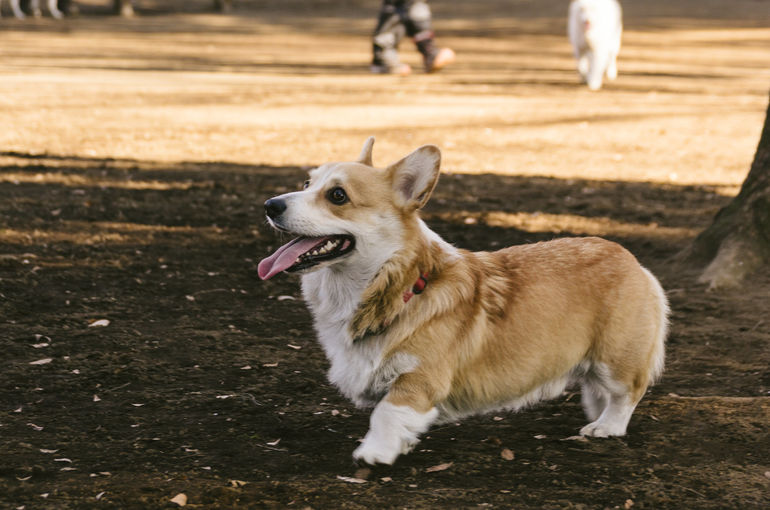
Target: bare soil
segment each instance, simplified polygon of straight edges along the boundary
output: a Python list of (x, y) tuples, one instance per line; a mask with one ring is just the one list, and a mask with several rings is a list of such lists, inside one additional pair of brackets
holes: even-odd
[[(765, 508), (770, 500), (770, 275), (759, 274), (740, 289), (711, 293), (695, 283), (696, 268), (675, 267), (670, 261), (730, 198), (747, 173), (761, 128), (770, 80), (770, 13), (761, 0), (627, 2), (619, 80), (592, 94), (579, 85), (564, 32), (565, 1), (432, 1), (439, 41), (458, 51), (457, 64), (438, 75), (415, 74), (407, 79), (368, 75), (369, 41), (378, 1), (242, 1), (230, 16), (211, 15), (209, 1), (193, 2), (138, 2), (138, 16), (128, 21), (107, 16), (106, 2), (80, 1), (82, 16), (65, 21), (0, 19), (0, 463), (0, 505), (4, 508), (173, 508), (172, 497), (183, 492), (195, 508)], [(516, 414), (497, 413), (431, 429), (415, 451), (392, 466), (360, 471), (349, 456), (368, 427), (368, 411), (356, 409), (325, 381), (326, 359), (316, 343), (295, 275), (259, 282), (255, 266), (279, 241), (263, 221), (263, 200), (301, 185), (307, 166), (353, 157), (369, 134), (376, 134), (375, 163), (382, 165), (427, 142), (443, 148), (445, 173), (424, 215), (430, 226), (458, 246), (481, 251), (568, 235), (602, 235), (622, 243), (661, 278), (673, 308), (666, 374), (639, 405), (625, 438), (583, 441), (572, 438), (585, 421), (574, 393)], [(420, 67), (412, 44), (403, 42), (403, 59)]]

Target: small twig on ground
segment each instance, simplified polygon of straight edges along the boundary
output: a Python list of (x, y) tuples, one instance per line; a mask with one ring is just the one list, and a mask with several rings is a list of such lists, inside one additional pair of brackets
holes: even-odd
[(264, 405), (257, 401), (255, 397), (249, 393), (243, 393), (243, 395), (247, 396), (255, 406), (260, 406)]

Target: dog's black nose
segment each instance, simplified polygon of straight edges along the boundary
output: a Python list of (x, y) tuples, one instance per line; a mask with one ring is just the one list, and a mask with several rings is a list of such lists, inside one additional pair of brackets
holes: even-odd
[(275, 219), (283, 213), (287, 209), (286, 203), (283, 199), (273, 198), (265, 201), (265, 210), (268, 217), (272, 219)]

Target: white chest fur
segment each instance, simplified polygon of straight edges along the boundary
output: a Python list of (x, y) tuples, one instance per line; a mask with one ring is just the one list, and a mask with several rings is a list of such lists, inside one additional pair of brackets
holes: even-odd
[(385, 340), (382, 336), (373, 336), (354, 343), (349, 332), (349, 323), (355, 312), (366, 285), (366, 281), (354, 281), (343, 273), (325, 268), (303, 276), (302, 281), (303, 294), (314, 318), (314, 324), (318, 338), (331, 365), (328, 374), (329, 381), (358, 406), (367, 407), (375, 405), (384, 395), (399, 375), (413, 370), (416, 366), (416, 359), (406, 354), (399, 354), (383, 359)]

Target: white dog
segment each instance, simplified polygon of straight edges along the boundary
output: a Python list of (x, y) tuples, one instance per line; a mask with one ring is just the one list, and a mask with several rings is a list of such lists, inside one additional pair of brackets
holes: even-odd
[(298, 237), (258, 264), (259, 277), (266, 280), (284, 271), (301, 271), (303, 295), (313, 314), (318, 337), (330, 361), (329, 380), (359, 406), (374, 406), (369, 431), (353, 457), (364, 462), (392, 464), (400, 454), (409, 452), (433, 423), (451, 421), (471, 414), (499, 409), (518, 409), (543, 399), (558, 397), (572, 382), (582, 385), (582, 400), (589, 423), (580, 430), (587, 437), (623, 436), (636, 405), (663, 369), (668, 307), (665, 295), (656, 278), (619, 244), (596, 238), (570, 238), (507, 248), (492, 253), (463, 251), (444, 241), (421, 220), (418, 212), (428, 200), (439, 177), (440, 151), (434, 146), (424, 146), (384, 169), (373, 168), (370, 137), (356, 162), (324, 164), (311, 172), (303, 190), (274, 197), (265, 203), (268, 220), (278, 230)]
[[(47, 6), (53, 18), (60, 19), (63, 17), (63, 13), (57, 8), (57, 0), (47, 0)], [(20, 6), (20, 0), (10, 0), (11, 7), (16, 18), (23, 19), (26, 17)], [(30, 0), (30, 7), (34, 16), (39, 17), (42, 13), (40, 7), (40, 0)], [(0, 0), (0, 8), (2, 5), (2, 0)]]
[(572, 0), (569, 8), (568, 31), (569, 38), (573, 48), (579, 74), (591, 90), (597, 90), (601, 88), (604, 74), (610, 80), (614, 80), (617, 76), (617, 67), (616, 60), (621, 46), (622, 26), (622, 13), (621, 8), (617, 0)]

